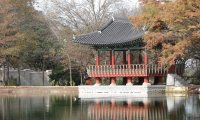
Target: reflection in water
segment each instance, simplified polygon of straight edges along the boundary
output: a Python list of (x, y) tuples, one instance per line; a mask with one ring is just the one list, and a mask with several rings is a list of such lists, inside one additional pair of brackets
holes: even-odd
[(89, 109), (88, 114), (89, 120), (163, 120), (167, 118), (167, 109), (165, 104), (166, 99), (148, 100), (140, 99), (142, 100), (128, 99), (125, 101), (118, 101), (114, 100), (108, 101), (96, 101), (95, 104), (90, 106)]
[(77, 99), (77, 101), (74, 101), (73, 96), (50, 96), (0, 96), (0, 120), (200, 120), (200, 97), (196, 95), (187, 97), (172, 97), (150, 98), (128, 98), (124, 99), (120, 98), (93, 99)]
[(0, 120), (73, 120), (73, 118), (79, 120), (80, 116), (71, 117), (73, 116), (71, 115), (75, 115), (77, 114), (72, 112), (74, 111), (78, 111), (77, 103), (75, 102), (73, 102), (72, 96), (19, 96), (0, 96)]
[(188, 99), (187, 99), (185, 103), (185, 108), (184, 106), (186, 113), (187, 117), (189, 118), (193, 118), (194, 117), (199, 119), (197, 120), (200, 120), (200, 96), (199, 94), (199, 98), (198, 100), (198, 96), (192, 96)]

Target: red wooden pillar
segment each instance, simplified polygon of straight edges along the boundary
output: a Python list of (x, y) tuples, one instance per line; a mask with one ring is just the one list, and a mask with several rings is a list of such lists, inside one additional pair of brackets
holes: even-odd
[[(148, 60), (148, 56), (146, 50), (144, 53), (144, 59), (145, 71), (147, 71)], [(149, 78), (148, 74), (145, 74), (144, 81), (143, 85), (149, 85)]]
[(141, 53), (139, 53), (138, 60), (138, 64), (142, 64), (142, 58)]
[[(123, 65), (126, 65), (126, 51), (123, 51)], [(126, 85), (127, 81), (127, 77), (123, 77), (123, 85)]]
[(112, 65), (112, 49), (110, 52), (110, 60), (109, 58), (110, 62), (110, 65)]
[(116, 51), (112, 50), (112, 64), (114, 67), (115, 63), (115, 52)]
[[(128, 50), (128, 68), (131, 69), (132, 59), (132, 55), (130, 50)], [(127, 80), (127, 84), (125, 85), (132, 85), (132, 77), (128, 77)]]
[(100, 51), (98, 49), (96, 52), (96, 66), (100, 65)]
[[(115, 61), (115, 51), (113, 49), (110, 53), (111, 59), (111, 63), (113, 71), (115, 68), (114, 69)], [(109, 85), (116, 85), (116, 78), (115, 77), (111, 77), (111, 84)]]
[(128, 50), (128, 67), (129, 65), (129, 68), (132, 63), (132, 57), (131, 52), (132, 51)]
[(126, 51), (123, 51), (123, 65), (126, 65)]
[[(96, 52), (96, 69), (98, 69), (98, 67), (100, 64), (100, 51), (98, 49)], [(101, 85), (101, 80), (98, 76), (96, 79), (95, 85), (98, 85), (96, 86)]]

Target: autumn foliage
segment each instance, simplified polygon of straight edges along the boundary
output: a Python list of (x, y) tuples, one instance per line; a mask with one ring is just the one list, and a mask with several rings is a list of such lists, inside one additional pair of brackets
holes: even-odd
[(154, 0), (141, 0), (142, 6), (140, 13), (136, 16), (131, 16), (130, 19), (133, 23), (135, 25), (140, 27), (144, 27), (146, 31), (145, 33), (144, 40), (146, 43), (146, 48), (150, 50), (155, 49), (160, 50), (159, 54), (161, 63), (174, 64), (175, 59), (179, 58), (183, 59), (184, 58), (188, 59), (189, 58), (200, 58), (200, 47), (199, 49), (200, 43), (200, 0), (164, 0), (160, 1)]
[(0, 64), (5, 58), (5, 56), (11, 54), (11, 51), (12, 53), (14, 49), (11, 49), (11, 48), (16, 40), (17, 26), (17, 22), (18, 22), (15, 16), (16, 16), (14, 7), (10, 2), (12, 1), (5, 0), (1, 0), (0, 3)]

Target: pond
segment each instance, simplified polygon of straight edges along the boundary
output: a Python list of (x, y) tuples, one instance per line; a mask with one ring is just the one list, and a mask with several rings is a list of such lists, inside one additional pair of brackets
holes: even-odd
[(71, 95), (66, 95), (52, 96), (46, 95), (42, 96), (34, 96), (4, 95), (0, 97), (0, 120), (200, 120), (200, 95), (195, 95), (180, 97), (169, 96), (167, 97), (143, 98), (115, 98), (93, 99), (80, 99)]

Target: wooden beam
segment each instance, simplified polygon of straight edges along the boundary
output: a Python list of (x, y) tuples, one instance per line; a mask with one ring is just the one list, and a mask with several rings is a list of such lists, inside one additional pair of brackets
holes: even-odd
[(132, 47), (128, 48), (112, 48), (114, 49), (108, 48), (101, 48), (98, 50), (105, 51), (112, 51), (110, 50), (119, 51), (126, 51), (130, 49), (131, 50), (144, 50), (144, 48), (142, 47)]

